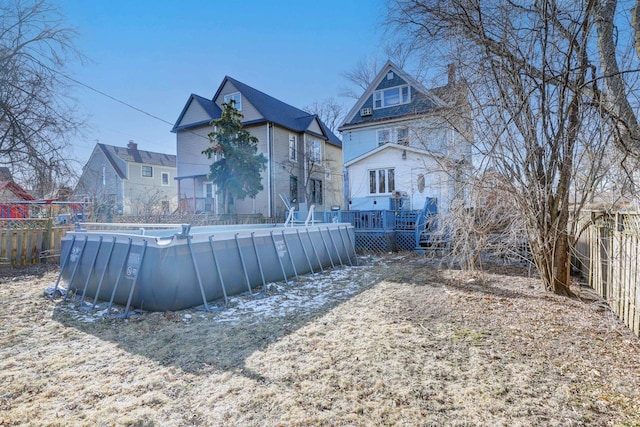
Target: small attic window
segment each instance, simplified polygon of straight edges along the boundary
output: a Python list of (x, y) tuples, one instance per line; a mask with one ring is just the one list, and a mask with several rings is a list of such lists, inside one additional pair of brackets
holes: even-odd
[(394, 74), (393, 71), (389, 71), (387, 75), (387, 80), (392, 80), (394, 78)]
[(237, 92), (225, 95), (224, 96), (224, 103), (229, 103), (232, 101), (234, 102), (234, 106), (238, 111), (242, 111), (242, 103), (241, 96), (240, 92)]

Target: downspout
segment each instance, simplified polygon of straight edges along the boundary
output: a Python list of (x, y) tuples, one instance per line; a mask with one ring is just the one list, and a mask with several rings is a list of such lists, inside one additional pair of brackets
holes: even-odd
[(196, 214), (196, 178), (194, 177), (192, 178), (193, 186), (193, 211), (192, 213)]
[(272, 124), (269, 122), (267, 122), (266, 130), (267, 132), (267, 193), (267, 205), (268, 209), (267, 216), (272, 217), (272, 180), (272, 164), (271, 160), (272, 156), (272, 136), (270, 130)]
[(303, 163), (303, 179), (302, 183), (304, 194), (304, 201), (308, 209), (307, 191), (307, 187), (308, 179), (307, 181), (308, 167), (308, 159), (309, 154), (307, 150), (308, 149), (307, 140), (307, 135), (305, 132), (303, 135), (303, 155), (302, 159)]
[(129, 213), (125, 213), (125, 206), (126, 196), (125, 191), (126, 187), (125, 184), (125, 180), (128, 182), (131, 176), (130, 173), (130, 169), (129, 171), (130, 166), (129, 163), (126, 164), (127, 168), (127, 173), (125, 179), (121, 179), (121, 199), (120, 203), (122, 207), (122, 214), (125, 215)]
[(176, 177), (177, 178), (173, 178), (177, 181), (177, 211), (180, 213), (182, 213), (180, 198), (181, 190), (181, 180)]
[(349, 179), (348, 168), (347, 168), (343, 166), (343, 204), (344, 210), (350, 210), (349, 197)]

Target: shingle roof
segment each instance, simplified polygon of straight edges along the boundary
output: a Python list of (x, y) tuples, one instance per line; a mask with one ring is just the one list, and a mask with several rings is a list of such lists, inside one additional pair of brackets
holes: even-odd
[[(427, 89), (419, 82), (415, 80), (392, 62), (387, 61), (367, 89), (346, 116), (343, 124), (339, 127), (340, 131), (353, 127), (403, 118), (410, 118), (429, 113), (454, 101), (452, 86), (448, 85), (431, 89)], [(389, 71), (393, 71), (403, 82), (411, 87), (411, 99), (410, 103), (389, 107), (375, 109), (373, 103), (373, 94), (380, 84), (386, 82), (386, 76)], [(373, 110), (373, 114), (364, 117), (359, 114), (360, 108), (367, 107)]]
[(115, 170), (121, 178), (126, 178), (125, 171), (122, 171), (115, 160), (116, 157), (126, 162), (133, 163), (138, 163), (150, 165), (170, 167), (176, 168), (176, 156), (169, 154), (153, 152), (144, 150), (130, 149), (127, 147), (121, 147), (98, 143), (97, 145), (107, 158)]
[(218, 96), (227, 81), (231, 82), (247, 101), (262, 115), (263, 119), (244, 123), (246, 125), (267, 122), (271, 122), (298, 132), (305, 132), (316, 117), (328, 141), (332, 144), (341, 147), (342, 142), (315, 114), (311, 114), (288, 104), (262, 92), (231, 77), (225, 76), (215, 95), (211, 100), (192, 94), (172, 130), (175, 131), (202, 125), (206, 122), (193, 123), (183, 126), (178, 126), (192, 100), (197, 101), (209, 115), (211, 120), (221, 117), (221, 110), (214, 101)]

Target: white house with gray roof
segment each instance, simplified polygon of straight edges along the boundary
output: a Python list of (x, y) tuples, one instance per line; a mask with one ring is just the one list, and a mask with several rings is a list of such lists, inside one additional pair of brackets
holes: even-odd
[(97, 143), (89, 159), (83, 168), (82, 174), (74, 191), (74, 200), (92, 202), (94, 213), (102, 217), (112, 215), (146, 215), (169, 214), (177, 209), (176, 155), (139, 150), (137, 144), (132, 141), (125, 147)]
[(450, 203), (458, 197), (464, 197), (464, 186), (461, 179), (471, 165), (471, 127), (468, 119), (469, 105), (462, 86), (455, 82), (455, 69), (450, 66), (447, 85), (430, 89), (426, 88), (393, 63), (388, 61), (347, 115), (344, 122), (339, 129), (342, 135), (345, 172), (344, 193), (344, 204), (353, 210), (422, 209), (427, 201), (437, 200), (439, 212), (446, 211)]
[(243, 116), (242, 126), (259, 140), (258, 151), (268, 159), (267, 168), (262, 177), (263, 190), (253, 199), (235, 200), (234, 212), (240, 214), (258, 213), (268, 217), (285, 218), (286, 208), (279, 196), (284, 193), (295, 207), (315, 205), (317, 210), (329, 209), (342, 203), (342, 143), (317, 116), (294, 107), (227, 76), (223, 80), (211, 99), (193, 94), (189, 97), (172, 130), (176, 133), (177, 153), (177, 176), (180, 210), (184, 212), (199, 212), (222, 213), (215, 186), (208, 178), (210, 166), (215, 160), (209, 159), (202, 153), (209, 145), (208, 134), (213, 130), (210, 124), (212, 120), (220, 117), (222, 104), (234, 100), (235, 106)]

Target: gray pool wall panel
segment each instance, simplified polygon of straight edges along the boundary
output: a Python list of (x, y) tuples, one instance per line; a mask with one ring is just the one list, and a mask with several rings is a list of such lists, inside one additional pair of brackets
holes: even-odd
[(353, 243), (355, 239), (353, 227), (349, 224), (322, 224), (306, 227), (286, 227), (270, 225), (199, 227), (191, 228), (188, 236), (181, 236), (180, 229), (132, 231), (110, 230), (69, 232), (62, 240), (61, 262), (62, 268), (61, 277), (68, 289), (78, 295), (85, 294), (85, 301), (105, 301), (125, 305), (131, 295), (131, 308), (153, 311), (175, 311), (204, 304), (203, 292), (207, 303), (224, 298), (223, 285), (227, 295), (243, 293), (267, 283), (285, 280), (299, 274), (319, 271), (332, 265), (351, 264), (355, 258)]

